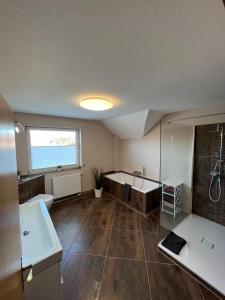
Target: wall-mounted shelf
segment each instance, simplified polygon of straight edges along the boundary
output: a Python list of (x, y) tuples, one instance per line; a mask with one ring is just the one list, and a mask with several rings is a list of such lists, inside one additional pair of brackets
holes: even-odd
[(182, 196), (181, 194), (183, 182), (177, 179), (171, 179), (164, 181), (162, 184), (162, 211), (171, 215), (175, 218), (177, 214), (181, 211), (181, 206)]

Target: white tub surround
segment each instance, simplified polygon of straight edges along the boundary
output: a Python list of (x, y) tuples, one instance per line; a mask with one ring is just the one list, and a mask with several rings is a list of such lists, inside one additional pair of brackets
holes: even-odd
[(130, 184), (132, 188), (143, 193), (147, 193), (154, 190), (159, 188), (160, 186), (160, 184), (153, 181), (149, 180), (139, 177), (135, 176), (125, 173), (121, 172), (117, 172), (109, 175), (106, 175), (105, 177), (117, 182), (121, 184), (126, 184), (124, 183)]
[(224, 262), (225, 244), (225, 227), (194, 214), (186, 216), (184, 220), (173, 229), (173, 232), (185, 239), (187, 243), (182, 249), (178, 256), (162, 245), (162, 241), (158, 244), (159, 248), (183, 265), (219, 292), (225, 295), (225, 266)]
[(22, 246), (22, 263), (24, 286), (25, 299), (30, 300), (43, 299), (41, 300), (53, 299), (57, 300), (61, 299), (61, 277), (60, 262), (62, 259), (62, 248), (53, 224), (44, 201), (37, 201), (33, 202), (30, 202), (20, 205), (21, 240)]

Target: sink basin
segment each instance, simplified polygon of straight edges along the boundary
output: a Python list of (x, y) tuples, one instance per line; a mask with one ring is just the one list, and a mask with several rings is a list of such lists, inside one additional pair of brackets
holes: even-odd
[(20, 206), (21, 240), (22, 246), (22, 268), (25, 269), (32, 266), (32, 271), (34, 275), (46, 269), (56, 263), (62, 260), (62, 247), (59, 240), (44, 201), (38, 201), (36, 202), (28, 202), (21, 205)]

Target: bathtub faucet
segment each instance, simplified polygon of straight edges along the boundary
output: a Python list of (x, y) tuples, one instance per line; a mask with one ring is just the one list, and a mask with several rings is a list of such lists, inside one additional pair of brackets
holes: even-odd
[(141, 176), (142, 174), (142, 172), (136, 170), (132, 173), (137, 176)]

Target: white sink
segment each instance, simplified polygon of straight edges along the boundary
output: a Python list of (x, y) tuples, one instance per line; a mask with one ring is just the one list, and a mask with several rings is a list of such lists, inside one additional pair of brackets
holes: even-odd
[(20, 214), (21, 232), (22, 254), (22, 268), (25, 269), (31, 267), (34, 275), (48, 268), (54, 264), (62, 260), (62, 247), (59, 240), (53, 224), (44, 201), (38, 201), (36, 202), (28, 202), (20, 205)]

